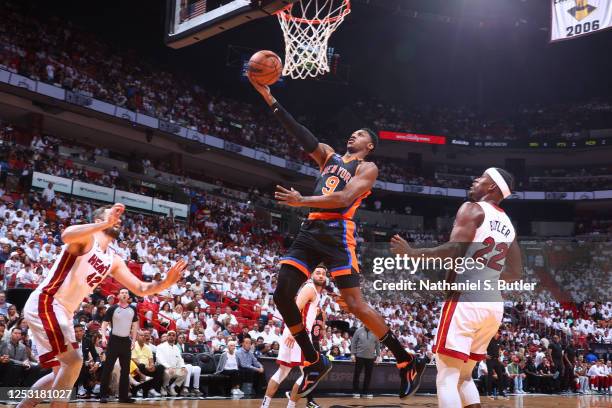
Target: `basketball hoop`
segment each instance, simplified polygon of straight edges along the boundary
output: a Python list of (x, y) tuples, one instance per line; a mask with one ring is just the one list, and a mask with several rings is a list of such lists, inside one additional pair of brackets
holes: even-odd
[(277, 14), (283, 32), (285, 43), (285, 60), (282, 75), (297, 79), (304, 79), (309, 76), (314, 77), (330, 72), (328, 60), (328, 42), (331, 35), (343, 21), (346, 15), (350, 13), (350, 0), (303, 0), (298, 2), (299, 6), (292, 4), (281, 10)]

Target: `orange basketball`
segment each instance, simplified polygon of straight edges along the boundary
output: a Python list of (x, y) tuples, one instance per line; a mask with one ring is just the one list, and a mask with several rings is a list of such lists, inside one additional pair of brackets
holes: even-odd
[(248, 65), (248, 69), (251, 77), (260, 84), (265, 85), (271, 85), (278, 81), (282, 72), (283, 66), (282, 62), (279, 56), (272, 51), (266, 50), (262, 50), (255, 53), (250, 59)]

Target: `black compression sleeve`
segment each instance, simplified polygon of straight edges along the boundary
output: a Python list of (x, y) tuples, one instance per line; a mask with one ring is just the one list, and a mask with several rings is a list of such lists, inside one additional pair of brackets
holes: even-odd
[(290, 113), (285, 110), (277, 101), (271, 107), (274, 114), (289, 134), (297, 139), (307, 153), (312, 153), (318, 146), (319, 142), (315, 136), (304, 126), (297, 122)]

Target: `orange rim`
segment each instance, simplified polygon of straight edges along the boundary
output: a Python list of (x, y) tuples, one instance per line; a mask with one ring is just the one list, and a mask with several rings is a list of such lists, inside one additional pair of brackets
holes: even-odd
[(343, 0), (343, 4), (344, 6), (342, 11), (339, 15), (332, 17), (328, 17), (324, 19), (307, 19), (294, 16), (291, 13), (294, 4), (290, 4), (284, 8), (274, 13), (280, 16), (284, 19), (288, 21), (294, 21), (298, 23), (311, 24), (316, 24), (333, 23), (346, 16), (351, 10), (350, 0)]

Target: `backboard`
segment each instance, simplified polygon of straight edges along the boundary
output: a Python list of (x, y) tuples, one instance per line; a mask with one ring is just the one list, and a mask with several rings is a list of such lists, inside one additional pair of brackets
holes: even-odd
[(297, 1), (297, 0), (173, 0), (167, 0), (166, 27), (165, 43), (169, 46), (176, 49), (184, 47), (223, 32), (229, 29), (262, 17), (270, 16), (281, 9)]

